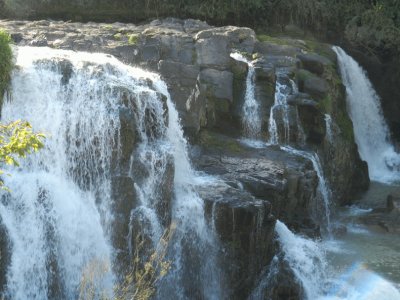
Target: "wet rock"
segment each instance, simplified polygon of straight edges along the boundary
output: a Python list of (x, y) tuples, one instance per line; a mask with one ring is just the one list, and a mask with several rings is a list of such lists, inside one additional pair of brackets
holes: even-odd
[(389, 194), (386, 201), (386, 207), (378, 207), (374, 208), (371, 212), (360, 217), (361, 221), (366, 225), (376, 230), (385, 232), (386, 233), (393, 233), (397, 234), (400, 233), (400, 199), (399, 195), (393, 194)]
[(198, 77), (201, 69), (195, 65), (190, 65), (177, 62), (161, 60), (158, 64), (158, 70), (166, 81), (168, 85), (171, 96), (174, 101), (179, 112), (183, 119), (183, 124), (186, 131), (190, 130), (196, 133), (200, 128), (200, 117), (201, 111), (205, 106), (205, 102), (201, 101), (205, 98), (198, 97), (194, 100), (190, 100), (197, 102), (197, 106), (190, 102), (188, 103), (189, 99), (193, 94), (196, 89), (196, 85), (198, 84)]
[(213, 69), (205, 69), (200, 72), (199, 81), (204, 94), (205, 92), (207, 112), (207, 126), (221, 126), (225, 121), (229, 121), (231, 116), (230, 113), (233, 100), (233, 73), (226, 71), (221, 71)]
[(395, 210), (400, 210), (400, 197), (396, 195), (390, 194), (387, 196), (386, 203), (386, 207), (389, 213)]
[(268, 281), (268, 285), (264, 291), (263, 299), (282, 300), (292, 300), (303, 299), (305, 295), (304, 289), (300, 282), (296, 278), (296, 276), (291, 268), (289, 264), (284, 258), (280, 255), (275, 258), (276, 261), (274, 262), (275, 266), (271, 266), (277, 270), (272, 274), (271, 273)]
[(198, 168), (210, 174), (217, 175), (225, 181), (242, 187), (254, 197), (272, 203), (272, 213), (278, 218), (288, 224), (301, 223), (306, 219), (313, 219), (312, 213), (318, 180), (310, 162), (301, 158), (291, 155), (274, 147), (255, 150), (231, 138), (220, 134), (202, 131), (200, 139), (202, 150), (199, 156), (193, 158)]
[(303, 126), (304, 132), (306, 136), (306, 142), (313, 144), (321, 144), (324, 140), (326, 130), (326, 126), (324, 116), (316, 105), (300, 105), (298, 107), (298, 111), (302, 126)]
[(242, 190), (234, 188), (222, 182), (209, 186), (205, 186), (199, 189), (200, 196), (205, 200), (205, 207), (206, 215), (214, 227), (222, 246), (222, 252), (219, 258), (227, 276), (228, 285), (231, 290), (230, 299), (241, 299), (246, 298), (264, 266), (270, 262), (273, 250), (273, 241), (275, 219), (271, 214), (271, 206), (268, 202), (256, 199), (248, 193)]
[(11, 242), (9, 238), (7, 230), (2, 222), (2, 219), (0, 215), (0, 298), (1, 296), (4, 291), (7, 280), (6, 276), (8, 267), (11, 261)]
[(120, 126), (119, 134), (120, 152), (116, 155), (118, 155), (118, 166), (124, 168), (124, 166), (127, 166), (133, 152), (138, 142), (136, 137), (137, 133), (137, 129), (133, 112), (130, 109), (121, 107), (119, 110)]
[(123, 253), (127, 251), (127, 245), (126, 238), (129, 232), (129, 224), (131, 212), (138, 204), (138, 197), (135, 188), (135, 184), (132, 178), (128, 176), (113, 176), (111, 184), (111, 195), (112, 203), (111, 208), (114, 215), (112, 229), (113, 233), (112, 236), (113, 244), (119, 253), (118, 256)]
[(297, 93), (288, 97), (287, 102), (289, 105), (302, 106), (309, 106), (315, 108), (317, 108), (318, 102), (314, 101), (311, 96), (305, 93)]

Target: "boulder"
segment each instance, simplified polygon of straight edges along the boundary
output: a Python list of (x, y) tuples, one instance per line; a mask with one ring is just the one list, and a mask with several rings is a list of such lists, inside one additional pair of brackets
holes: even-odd
[(317, 99), (321, 99), (325, 97), (327, 95), (328, 91), (328, 85), (326, 81), (324, 79), (316, 77), (311, 77), (304, 80), (303, 90), (304, 92), (309, 94)]
[(242, 28), (230, 26), (225, 27), (213, 28), (204, 30), (196, 34), (194, 38), (196, 42), (196, 46), (197, 62), (201, 67), (222, 70), (228, 69), (230, 60), (230, 53), (234, 50), (252, 53), (255, 41), (255, 35), (254, 31), (248, 28)]
[(273, 261), (267, 278), (266, 285), (262, 291), (261, 297), (256, 299), (286, 300), (291, 300), (304, 299), (305, 293), (304, 289), (300, 282), (296, 278), (295, 274), (288, 263), (280, 253), (279, 255), (275, 257)]
[(290, 95), (287, 100), (287, 102), (289, 105), (300, 106), (308, 106), (312, 107), (316, 109), (318, 104), (316, 101), (311, 98), (311, 96), (305, 93), (300, 93), (300, 92), (293, 95)]
[(266, 201), (258, 200), (248, 193), (239, 188), (235, 188), (223, 182), (219, 182), (212, 185), (199, 188), (199, 194), (205, 201), (205, 212), (213, 227), (218, 236), (222, 249), (221, 254), (219, 258), (227, 276), (227, 283), (230, 288), (230, 295), (224, 295), (232, 299), (243, 299), (247, 297), (265, 265), (269, 264), (273, 251), (273, 242), (275, 219), (271, 214), (271, 205)]
[(323, 74), (325, 69), (327, 65), (333, 65), (333, 63), (327, 58), (323, 56), (321, 56), (317, 54), (308, 53), (306, 54), (301, 54), (297, 55), (297, 57), (300, 61), (303, 68), (319, 76)]
[(230, 113), (233, 100), (233, 73), (226, 71), (221, 71), (214, 69), (205, 69), (200, 72), (199, 80), (201, 89), (200, 92), (205, 94), (207, 111), (207, 125), (211, 127), (220, 126), (226, 122), (224, 121), (229, 121), (231, 117)]

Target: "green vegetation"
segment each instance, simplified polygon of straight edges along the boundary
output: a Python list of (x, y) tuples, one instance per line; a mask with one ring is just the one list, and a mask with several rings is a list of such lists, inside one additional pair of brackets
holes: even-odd
[(117, 33), (114, 35), (114, 39), (119, 41), (120, 40), (122, 39), (122, 34), (121, 33)]
[[(28, 122), (18, 120), (8, 124), (0, 124), (0, 163), (10, 165), (19, 166), (18, 158), (24, 158), (29, 153), (37, 151), (43, 147), (43, 143), (44, 135), (40, 133), (34, 133), (31, 126)], [(12, 57), (12, 51), (10, 47), (10, 36), (5, 32), (0, 30), (0, 99), (3, 99), (3, 96), (9, 84), (11, 76), (11, 72), (13, 67)], [(0, 186), (4, 188), (2, 180), (0, 178)], [(0, 169), (0, 176), (5, 172)], [(0, 110), (1, 106), (2, 102), (0, 102)]]
[[(139, 234), (135, 240), (135, 248), (131, 271), (126, 274), (122, 283), (116, 286), (113, 291), (114, 295), (113, 300), (119, 300), (131, 299), (140, 300), (147, 300), (152, 298), (156, 291), (156, 285), (159, 280), (167, 274), (172, 264), (165, 259), (167, 254), (168, 246), (176, 230), (176, 223), (171, 223), (170, 227), (166, 230), (160, 239), (155, 251), (148, 256), (145, 239)], [(87, 264), (82, 273), (79, 289), (79, 300), (93, 300), (97, 299), (110, 300), (110, 292), (105, 291), (101, 284), (106, 276), (110, 271), (110, 263), (106, 261), (98, 259), (94, 259)], [(143, 261), (144, 256), (147, 260)]]
[(137, 34), (132, 34), (128, 35), (128, 43), (129, 45), (133, 45), (137, 44), (137, 43), (139, 39), (139, 35)]
[[(28, 154), (37, 151), (43, 147), (43, 142), (42, 142), (45, 137), (42, 133), (34, 133), (31, 126), (28, 122), (18, 120), (8, 124), (0, 124), (0, 163), (10, 165), (19, 166), (18, 158), (24, 158)], [(3, 187), (3, 182), (4, 181), (0, 180), (0, 186)], [(4, 171), (0, 170), (0, 175), (4, 174)]]
[(0, 107), (1, 105), (1, 99), (3, 99), (3, 96), (8, 86), (10, 80), (10, 76), (13, 66), (12, 60), (13, 56), (12, 55), (12, 51), (10, 45), (10, 39), (9, 35), (5, 32), (1, 30), (0, 31)]

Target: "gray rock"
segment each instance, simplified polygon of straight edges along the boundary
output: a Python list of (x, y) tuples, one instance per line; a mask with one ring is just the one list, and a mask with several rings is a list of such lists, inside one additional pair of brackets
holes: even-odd
[(201, 84), (206, 84), (210, 90), (211, 96), (220, 99), (227, 100), (232, 103), (233, 97), (232, 91), (233, 89), (233, 73), (226, 71), (220, 71), (213, 69), (203, 69), (200, 74), (200, 80)]
[(205, 39), (203, 38), (198, 38), (196, 42), (196, 46), (197, 64), (201, 66), (201, 67), (218, 69), (221, 70), (227, 70), (230, 60), (230, 51), (228, 47), (229, 42), (227, 37), (212, 36)]
[(242, 299), (246, 298), (260, 275), (263, 267), (269, 263), (272, 257), (275, 219), (271, 214), (271, 205), (267, 202), (256, 199), (248, 193), (237, 188), (234, 188), (225, 183), (221, 182), (210, 186), (204, 186), (199, 189), (199, 193), (205, 201), (205, 209), (207, 217), (213, 225), (221, 243), (223, 249), (220, 258), (221, 264), (224, 268), (231, 294), (226, 296), (230, 299)]
[(255, 44), (254, 51), (262, 54), (265, 55), (270, 54), (268, 55), (282, 56), (286, 56), (293, 57), (302, 52), (300, 48), (289, 45), (280, 45), (269, 42), (256, 42)]
[(287, 102), (289, 105), (300, 106), (310, 106), (316, 108), (317, 108), (318, 104), (318, 102), (314, 101), (311, 97), (311, 96), (305, 93), (297, 93), (288, 97)]
[(309, 94), (314, 97), (318, 99), (321, 99), (327, 95), (328, 91), (328, 85), (326, 81), (324, 79), (316, 77), (311, 77), (304, 80), (304, 84), (303, 88), (304, 92)]
[(302, 65), (303, 68), (313, 73), (318, 75), (322, 75), (324, 72), (325, 68), (329, 65), (333, 65), (333, 64), (328, 58), (321, 56), (317, 54), (312, 54), (306, 53), (308, 54), (301, 54), (297, 55), (297, 57), (300, 61)]

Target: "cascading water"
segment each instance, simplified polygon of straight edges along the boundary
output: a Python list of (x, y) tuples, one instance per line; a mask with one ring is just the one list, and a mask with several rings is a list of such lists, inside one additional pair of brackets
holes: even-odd
[[(115, 205), (113, 197), (113, 176), (132, 178), (126, 186), (132, 184), (137, 194), (137, 208), (132, 211), (132, 218), (140, 216), (150, 223), (148, 235), (155, 244), (164, 229), (157, 208), (160, 198), (158, 190), (168, 168), (168, 161), (172, 158), (175, 171), (172, 217), (178, 225), (169, 256), (172, 262), (172, 268), (165, 280), (171, 284), (171, 298), (184, 298), (185, 272), (182, 265), (188, 254), (202, 256), (202, 264), (198, 269), (194, 268), (200, 282), (193, 282), (207, 299), (219, 298), (220, 294), (217, 267), (213, 259), (213, 250), (217, 244), (204, 219), (203, 202), (194, 191), (195, 175), (191, 168), (177, 112), (170, 98), (165, 84), (157, 75), (126, 66), (109, 55), (81, 53), (44, 48), (20, 47), (17, 51), (16, 70), (13, 75), (11, 101), (4, 104), (2, 112), (2, 122), (20, 119), (28, 120), (36, 130), (45, 132), (47, 136), (45, 149), (23, 161), (20, 169), (9, 169), (10, 177), (4, 178), (5, 184), (11, 189), (11, 193), (3, 192), (0, 204), (0, 216), (11, 240), (11, 260), (7, 273), (7, 284), (5, 296), (14, 299), (42, 299), (57, 298), (76, 299), (84, 269), (97, 261), (113, 266), (115, 259), (115, 250), (112, 246), (114, 221), (120, 221), (113, 211)], [(97, 295), (104, 292), (111, 295), (115, 277), (109, 266), (102, 274), (101, 281), (96, 283)], [(135, 122), (131, 139), (124, 136), (127, 119)], [(132, 152), (133, 143), (137, 143), (137, 150)], [(135, 200), (126, 199), (127, 203)]]
[[(187, 146), (187, 142), (183, 135), (183, 131), (179, 122), (179, 116), (177, 110), (172, 102), (165, 82), (159, 80), (155, 82), (156, 88), (162, 93), (167, 96), (167, 102), (169, 113), (169, 122), (167, 134), (169, 140), (172, 145), (175, 165), (175, 177), (174, 181), (175, 199), (173, 207), (172, 217), (178, 224), (177, 230), (172, 246), (173, 265), (163, 282), (159, 291), (159, 299), (165, 299), (167, 294), (170, 299), (186, 299), (189, 295), (186, 293), (198, 293), (198, 291), (193, 291), (193, 287), (189, 287), (189, 291), (185, 291), (176, 284), (183, 286), (188, 284), (196, 286), (201, 292), (201, 297), (208, 299), (221, 299), (223, 291), (221, 289), (224, 279), (222, 274), (217, 264), (216, 257), (218, 249), (218, 242), (212, 229), (206, 222), (204, 216), (204, 204), (202, 200), (194, 189), (197, 182), (196, 175), (192, 168), (188, 155)], [(197, 270), (194, 266), (200, 262), (202, 263)]]
[(279, 137), (278, 128), (275, 117), (275, 112), (278, 107), (283, 108), (283, 114), (282, 118), (284, 126), (284, 139), (286, 142), (289, 138), (290, 133), (289, 116), (288, 118), (287, 104), (287, 98), (291, 92), (287, 90), (290, 90), (288, 86), (284, 84), (281, 84), (278, 79), (276, 82), (275, 100), (274, 104), (271, 108), (270, 112), (269, 125), (269, 134), (270, 140), (268, 141), (272, 144), (279, 144)]
[(255, 69), (252, 63), (239, 53), (234, 52), (230, 56), (235, 60), (247, 63), (248, 67), (248, 71), (246, 80), (246, 84), (245, 97), (243, 106), (242, 110), (243, 114), (242, 117), (242, 121), (244, 132), (245, 138), (255, 139), (260, 138), (261, 132), (262, 123), (259, 108), (259, 104), (255, 96)]
[(343, 82), (346, 87), (347, 97), (347, 104), (349, 109), (349, 113), (353, 123), (355, 136), (361, 158), (367, 162), (371, 179), (383, 182), (390, 182), (400, 180), (400, 154), (395, 152), (393, 145), (390, 142), (389, 130), (383, 116), (379, 98), (374, 89), (365, 72), (357, 62), (353, 58), (346, 54), (344, 50), (339, 47), (333, 47), (333, 50), (337, 53)]
[(331, 220), (330, 214), (331, 216), (330, 207), (331, 195), (331, 191), (325, 179), (323, 172), (322, 166), (318, 156), (316, 153), (308, 152), (300, 150), (287, 146), (281, 146), (281, 149), (289, 153), (303, 157), (311, 161), (313, 165), (313, 167), (317, 174), (318, 178), (318, 190), (322, 197), (324, 209), (326, 226), (328, 233), (332, 232), (331, 231)]
[[(304, 143), (304, 131), (301, 124), (297, 108), (288, 104), (288, 98), (298, 92), (296, 83), (285, 75), (278, 72), (277, 76), (275, 92), (275, 98), (274, 105), (270, 108), (269, 126), (268, 130), (269, 132), (269, 144), (276, 145), (281, 143), (288, 144), (292, 142), (296, 142), (301, 145)], [(291, 132), (291, 126), (294, 122), (296, 123), (295, 132)], [(295, 110), (295, 114), (291, 116), (292, 110)], [(279, 128), (280, 125), (284, 128)], [(282, 123), (282, 125), (278, 124)], [(283, 135), (279, 133), (283, 133)]]
[(327, 269), (328, 263), (326, 259), (324, 251), (316, 242), (296, 235), (289, 230), (284, 223), (277, 221), (275, 231), (276, 231), (285, 260), (293, 271), (296, 278), (301, 284), (304, 290), (304, 295), (306, 299), (316, 299), (323, 294), (327, 277)]
[(331, 144), (333, 143), (333, 122), (331, 116), (329, 114), (325, 114), (326, 133), (326, 137), (328, 142)]

